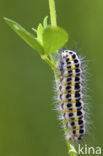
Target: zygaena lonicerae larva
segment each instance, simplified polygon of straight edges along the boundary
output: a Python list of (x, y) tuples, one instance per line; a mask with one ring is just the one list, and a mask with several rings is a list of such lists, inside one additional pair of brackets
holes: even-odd
[(82, 89), (83, 90), (82, 84), (83, 80), (82, 77), (83, 71), (81, 67), (81, 61), (77, 55), (77, 53), (73, 51), (65, 50), (63, 51), (62, 51), (60, 55), (60, 59), (58, 65), (59, 76), (59, 80), (57, 80), (58, 87), (58, 91), (59, 95), (58, 97), (60, 105), (60, 109), (62, 116), (62, 120), (66, 121), (65, 122), (65, 132), (66, 138), (75, 142), (76, 141), (81, 140), (85, 133), (85, 128), (84, 111), (83, 93)]

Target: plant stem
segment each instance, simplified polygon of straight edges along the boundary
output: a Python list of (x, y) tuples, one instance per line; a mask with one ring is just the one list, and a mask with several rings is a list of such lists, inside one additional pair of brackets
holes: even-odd
[(51, 24), (53, 26), (57, 26), (56, 17), (56, 13), (55, 4), (54, 0), (49, 0), (49, 6), (50, 10)]
[[(56, 64), (51, 54), (49, 57), (50, 57), (50, 61), (49, 58), (48, 59), (47, 55), (42, 55), (42, 59), (48, 63), (51, 67), (54, 73), (55, 78), (56, 86), (58, 86), (58, 81), (56, 80), (60, 79), (60, 77), (58, 73), (58, 68), (57, 70)], [(71, 146), (75, 149), (73, 145), (74, 144), (70, 144), (72, 143), (68, 140), (70, 139), (66, 140), (66, 144), (67, 144), (68, 151), (71, 149)], [(64, 129), (64, 133), (66, 133), (66, 124), (65, 120), (62, 121)], [(68, 152), (68, 155), (71, 156), (76, 156), (78, 155), (74, 152), (69, 152), (71, 153)], [(61, 114), (62, 116), (62, 112), (61, 110)]]
[[(52, 68), (53, 72), (55, 70), (55, 66), (54, 62), (49, 59), (47, 55), (41, 55), (41, 58), (48, 64), (50, 64), (48, 65)], [(53, 59), (53, 58), (52, 57), (52, 59)]]
[[(66, 142), (68, 150), (68, 155), (71, 156), (76, 156), (78, 155), (74, 152), (70, 152), (69, 154), (69, 150), (71, 150), (71, 145), (74, 149), (75, 150), (74, 146), (72, 145), (74, 144), (70, 144), (72, 143), (68, 140), (70, 139), (66, 140)], [(60, 77), (57, 70), (59, 69), (54, 68), (54, 74), (55, 78), (56, 86), (58, 86), (58, 81), (56, 80), (60, 79)], [(66, 123), (64, 119), (62, 122), (64, 128), (64, 132), (66, 135)], [(61, 110), (61, 117), (63, 115)], [(61, 104), (60, 101), (59, 103)]]
[(56, 63), (53, 58), (51, 54), (49, 56), (52, 62), (52, 63), (56, 65)]

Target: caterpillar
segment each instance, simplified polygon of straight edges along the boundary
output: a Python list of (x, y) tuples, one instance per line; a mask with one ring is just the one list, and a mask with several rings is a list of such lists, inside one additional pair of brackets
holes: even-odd
[(85, 112), (83, 108), (84, 108), (83, 96), (83, 92), (82, 81), (83, 83), (82, 74), (83, 72), (81, 66), (81, 61), (77, 55), (76, 52), (67, 50), (65, 50), (61, 52), (58, 66), (59, 70), (59, 75), (58, 86), (59, 94), (58, 98), (60, 103), (60, 108), (62, 115), (62, 120), (66, 121), (65, 122), (66, 139), (68, 139), (74, 142), (81, 140), (82, 140), (83, 137), (85, 133), (85, 121), (84, 117)]

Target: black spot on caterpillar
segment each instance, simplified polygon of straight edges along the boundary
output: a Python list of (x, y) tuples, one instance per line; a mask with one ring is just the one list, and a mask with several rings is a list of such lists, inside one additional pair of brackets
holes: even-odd
[(83, 108), (84, 104), (83, 102), (82, 83), (82, 73), (81, 62), (79, 58), (76, 53), (77, 52), (67, 50), (63, 50), (60, 55), (60, 59), (58, 69), (59, 67), (59, 73), (60, 79), (58, 83), (59, 87), (59, 95), (58, 97), (61, 104), (60, 109), (61, 107), (62, 113), (62, 119), (65, 120), (66, 125), (65, 126), (67, 130), (66, 131), (66, 138), (75, 142), (76, 141), (78, 141), (82, 139), (85, 133), (85, 127), (84, 112)]

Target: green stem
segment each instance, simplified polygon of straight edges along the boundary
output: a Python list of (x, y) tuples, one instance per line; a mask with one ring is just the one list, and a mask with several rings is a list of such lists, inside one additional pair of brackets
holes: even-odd
[[(71, 146), (75, 149), (73, 145), (74, 144), (70, 144), (72, 143), (68, 140), (70, 139), (66, 140), (66, 142), (68, 150), (68, 155), (71, 156), (76, 156), (78, 155), (74, 152), (70, 152), (69, 154), (69, 150), (71, 149)], [(61, 78), (60, 77), (58, 73), (56, 67), (54, 70), (55, 81), (56, 79), (55, 83), (56, 81), (56, 86), (58, 86), (57, 80)], [(62, 121), (64, 129), (64, 133), (66, 133), (66, 124), (65, 120)], [(61, 110), (61, 114), (62, 116), (62, 112)]]
[[(60, 77), (58, 73), (58, 68), (57, 70), (56, 64), (52, 56), (53, 55), (49, 55), (50, 59), (46, 56), (48, 55), (43, 55), (41, 56), (43, 60), (49, 64), (52, 69), (54, 73), (55, 78), (56, 86), (58, 86), (58, 84), (57, 80), (61, 78)], [(69, 142), (69, 138), (66, 142), (68, 150), (69, 151), (71, 148), (71, 146), (75, 149), (73, 145), (74, 144), (71, 144), (70, 140)], [(64, 129), (64, 133), (66, 133), (66, 124), (65, 120), (62, 121)], [(69, 152), (71, 153), (68, 152), (68, 155), (71, 156), (76, 156), (78, 155), (74, 152)], [(62, 112), (61, 110), (61, 114), (62, 116)]]
[(51, 54), (49, 56), (52, 62), (52, 63), (56, 65), (56, 63), (53, 58)]
[(56, 17), (56, 13), (55, 4), (54, 0), (49, 0), (49, 6), (50, 10), (51, 24), (53, 26), (57, 26)]
[(54, 62), (49, 59), (47, 55), (41, 55), (41, 57), (48, 65), (49, 63), (49, 66), (53, 69), (51, 70), (55, 70), (55, 66)]

